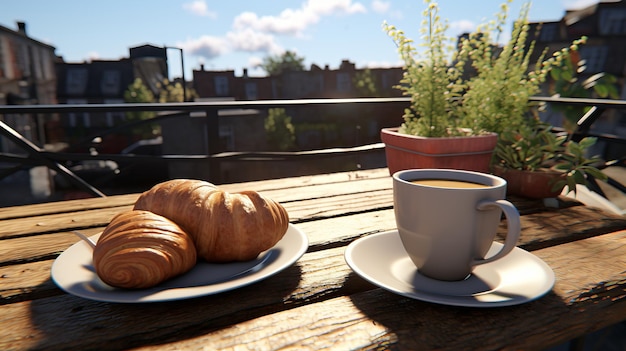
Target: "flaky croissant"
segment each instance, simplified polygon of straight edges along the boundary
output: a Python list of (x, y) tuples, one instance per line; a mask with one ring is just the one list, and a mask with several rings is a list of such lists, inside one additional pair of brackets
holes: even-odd
[(115, 287), (133, 289), (138, 289), (152, 287), (166, 280), (189, 271), (196, 263), (197, 254), (191, 237), (172, 221), (159, 215), (146, 211), (138, 211), (134, 210), (120, 213), (114, 217), (99, 238), (93, 252), (93, 261), (98, 276), (106, 283)]
[(286, 233), (289, 223), (287, 211), (279, 203), (264, 197), (254, 191), (231, 193), (220, 190), (210, 183), (201, 180), (177, 179), (158, 184), (141, 195), (135, 203), (134, 209), (154, 212), (170, 219), (179, 225), (192, 236), (199, 257), (210, 262), (246, 261), (256, 258), (258, 254), (274, 246)]

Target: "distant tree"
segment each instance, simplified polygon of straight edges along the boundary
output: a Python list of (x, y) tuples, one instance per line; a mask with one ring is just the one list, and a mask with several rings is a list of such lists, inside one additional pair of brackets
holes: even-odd
[(268, 110), (268, 115), (265, 120), (264, 123), (265, 130), (267, 135), (269, 144), (273, 147), (281, 151), (293, 150), (296, 146), (295, 129), (291, 121), (291, 117), (287, 115), (286, 110), (282, 108), (273, 108)]
[[(132, 84), (127, 89), (124, 93), (125, 102), (130, 103), (148, 103), (155, 102), (155, 98), (152, 92), (148, 89), (140, 78), (136, 78)], [(144, 138), (151, 138), (160, 133), (159, 127), (153, 127), (148, 124), (142, 124), (132, 129), (132, 132), (139, 135)], [(126, 119), (130, 122), (135, 122), (149, 119), (155, 116), (155, 112), (145, 111), (139, 111), (137, 112), (126, 112)]]
[[(170, 81), (167, 79), (165, 79), (157, 85), (160, 90), (158, 100), (160, 103), (173, 102), (185, 102), (185, 91), (180, 81)], [(187, 99), (190, 100), (197, 95), (193, 89), (187, 88), (186, 91)]]
[(369, 68), (364, 70), (356, 73), (353, 82), (356, 88), (357, 93), (362, 97), (374, 97), (379, 96), (376, 86), (376, 81)]
[(130, 103), (138, 103), (153, 102), (155, 101), (153, 93), (146, 86), (140, 78), (136, 78), (131, 85), (130, 84), (124, 94), (125, 102)]
[(266, 71), (268, 75), (272, 76), (280, 74), (287, 71), (300, 71), (304, 70), (304, 58), (298, 57), (296, 53), (291, 51), (286, 51), (281, 55), (273, 56), (269, 56), (265, 58), (260, 66)]

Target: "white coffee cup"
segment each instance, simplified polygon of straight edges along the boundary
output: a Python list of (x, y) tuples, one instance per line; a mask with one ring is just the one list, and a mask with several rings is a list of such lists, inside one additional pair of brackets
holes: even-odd
[[(451, 281), (464, 280), (472, 271), (474, 266), (494, 261), (503, 257), (514, 249), (519, 238), (520, 230), (520, 216), (514, 205), (505, 200), (506, 190), (506, 181), (496, 176), (476, 172), (447, 169), (415, 169), (396, 172), (393, 176), (393, 192), (394, 208), (397, 227), (403, 246), (420, 273), (434, 279)], [(494, 241), (503, 212), (506, 217), (508, 232), (502, 249), (492, 257), (484, 258)], [(425, 184), (427, 180), (435, 180), (452, 181), (452, 184)], [(477, 186), (468, 189), (464, 186)]]

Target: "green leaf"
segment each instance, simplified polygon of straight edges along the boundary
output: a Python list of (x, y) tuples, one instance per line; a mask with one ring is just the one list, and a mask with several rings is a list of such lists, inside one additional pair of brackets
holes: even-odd
[(598, 169), (594, 167), (587, 166), (584, 169), (585, 172), (590, 175), (596, 179), (600, 180), (605, 181), (608, 179), (608, 176), (604, 173)]
[(571, 176), (577, 184), (586, 184), (586, 179), (584, 173), (579, 170), (575, 170)]
[(594, 87), (594, 91), (602, 98), (606, 98), (609, 94), (609, 89), (608, 87), (604, 85), (596, 84)]

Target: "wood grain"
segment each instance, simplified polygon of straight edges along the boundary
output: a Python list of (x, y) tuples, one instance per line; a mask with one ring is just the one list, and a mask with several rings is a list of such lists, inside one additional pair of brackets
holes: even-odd
[[(255, 190), (284, 204), (295, 224), (308, 235), (310, 244), (308, 252), (294, 265), (270, 278), (249, 286), (215, 295), (186, 300), (147, 304), (116, 304), (91, 301), (65, 294), (50, 280), (50, 269), (57, 255), (78, 240), (70, 231), (78, 229), (89, 235), (100, 232), (115, 213), (130, 209), (138, 194), (15, 207), (0, 210), (0, 350), (121, 349), (198, 349), (311, 349), (542, 349), (591, 332), (626, 318), (626, 218), (605, 213), (568, 199), (559, 198), (559, 208), (546, 208), (540, 201), (511, 198), (522, 214), (522, 233), (518, 245), (531, 251), (549, 264), (556, 273), (557, 281), (552, 291), (540, 299), (520, 306), (491, 309), (463, 308), (437, 305), (397, 296), (368, 283), (352, 272), (346, 264), (343, 255), (346, 245), (365, 235), (395, 229), (392, 201), (392, 182), (386, 169), (219, 185), (228, 191)], [(506, 231), (504, 223), (499, 230), (500, 235)]]
[[(156, 347), (145, 347), (140, 350), (173, 349), (200, 350), (204, 346), (223, 350), (236, 349), (241, 345), (251, 349), (379, 349), (416, 349), (457, 350), (461, 349), (484, 350), (498, 349), (505, 345), (507, 349), (540, 349), (559, 344), (578, 336), (621, 321), (626, 314), (626, 291), (622, 289), (611, 289), (608, 284), (598, 285), (597, 281), (624, 281), (626, 277), (626, 232), (622, 231), (608, 235), (541, 250), (534, 253), (545, 260), (555, 271), (557, 282), (552, 292), (538, 300), (524, 305), (494, 309), (463, 308), (442, 306), (407, 299), (376, 289), (292, 309), (257, 318), (204, 336)], [(594, 258), (598, 251), (604, 253), (611, 264), (600, 264)], [(597, 322), (590, 325), (590, 318)]]

